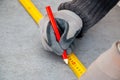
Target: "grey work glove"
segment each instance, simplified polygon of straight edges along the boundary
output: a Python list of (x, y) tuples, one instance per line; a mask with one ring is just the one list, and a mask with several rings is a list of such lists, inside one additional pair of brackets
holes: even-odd
[(82, 37), (87, 30), (92, 27), (104, 17), (117, 3), (119, 0), (74, 0), (67, 2), (63, 3), (59, 6), (58, 10), (68, 10), (72, 11), (76, 14), (81, 18), (83, 22), (83, 26), (80, 33), (79, 33), (78, 37)]
[(41, 20), (39, 25), (40, 27), (41, 36), (41, 40), (42, 46), (43, 46), (45, 50), (53, 52), (57, 54), (58, 55), (62, 55), (63, 51), (66, 49), (68, 54), (69, 53), (73, 50), (71, 50), (71, 46), (74, 41), (76, 37), (79, 33), (81, 31), (82, 25), (82, 20), (74, 13), (70, 11), (66, 10), (62, 10), (60, 11), (59, 11), (55, 13), (54, 14), (54, 18), (55, 16), (58, 27), (59, 31), (61, 35), (60, 41), (58, 43), (57, 41), (53, 30), (51, 24), (47, 15)]

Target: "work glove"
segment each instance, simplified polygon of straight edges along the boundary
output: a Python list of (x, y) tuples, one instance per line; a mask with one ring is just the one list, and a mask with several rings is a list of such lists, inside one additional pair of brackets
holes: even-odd
[(83, 22), (83, 26), (81, 31), (78, 36), (78, 37), (82, 37), (87, 30), (93, 26), (105, 16), (117, 3), (119, 0), (74, 0), (67, 2), (63, 3), (59, 6), (58, 10), (68, 10), (72, 11), (76, 14), (81, 18)]
[(90, 66), (87, 71), (80, 79), (81, 80), (120, 80), (120, 41), (118, 41), (114, 43), (111, 48), (106, 51), (100, 55), (101, 56), (97, 58)]
[(42, 20), (41, 20), (39, 24), (40, 28), (40, 35), (41, 43), (43, 47), (45, 50), (53, 52), (57, 54), (58, 55), (62, 55), (63, 51), (66, 50), (67, 50), (68, 55), (70, 52), (71, 54), (72, 49), (71, 48), (72, 44), (81, 30), (82, 26), (82, 22), (81, 18), (74, 13), (70, 11), (66, 10), (62, 10), (60, 11), (59, 11), (55, 13), (54, 12), (54, 16), (56, 20), (60, 34), (61, 34), (61, 37), (59, 42), (57, 42), (52, 26), (49, 19), (47, 15), (46, 14)]

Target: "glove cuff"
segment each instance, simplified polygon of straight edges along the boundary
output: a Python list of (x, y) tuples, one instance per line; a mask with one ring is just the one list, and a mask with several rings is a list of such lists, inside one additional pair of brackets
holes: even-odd
[(82, 18), (83, 23), (83, 27), (81, 33), (79, 35), (83, 36), (81, 35), (84, 33), (91, 27), (95, 24), (109, 12), (111, 8), (112, 8), (116, 5), (119, 0), (74, 0), (69, 2), (63, 3), (59, 6), (58, 10), (68, 10), (72, 11), (77, 14), (80, 18)]

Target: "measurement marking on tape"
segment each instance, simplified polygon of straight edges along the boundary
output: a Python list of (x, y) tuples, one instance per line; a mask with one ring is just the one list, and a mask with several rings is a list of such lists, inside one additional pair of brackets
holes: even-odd
[(71, 69), (77, 77), (78, 78), (79, 78), (86, 72), (86, 68), (85, 67), (81, 62), (75, 55), (76, 54), (72, 53), (68, 55), (68, 60), (69, 60), (68, 64)]
[[(74, 53), (72, 53), (68, 55), (68, 62), (69, 60), (68, 65), (70, 68), (74, 73), (77, 77), (78, 78), (79, 78), (86, 72), (86, 68), (84, 66), (81, 62), (82, 61), (78, 61), (80, 60), (76, 57)], [(20, 0), (20, 3), (23, 5), (26, 10), (37, 24), (39, 23), (39, 22), (43, 17), (43, 15), (41, 13), (35, 6), (31, 1), (32, 0)]]
[(39, 23), (39, 22), (43, 17), (43, 16), (35, 6), (31, 1), (32, 0), (19, 0), (22, 5), (23, 5), (26, 10), (37, 24)]

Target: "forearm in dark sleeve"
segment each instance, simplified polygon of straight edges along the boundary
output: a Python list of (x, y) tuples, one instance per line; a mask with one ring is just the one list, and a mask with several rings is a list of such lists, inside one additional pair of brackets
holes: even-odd
[(74, 0), (69, 2), (63, 3), (59, 6), (58, 10), (68, 10), (72, 11), (77, 14), (80, 18), (82, 18), (83, 23), (83, 27), (80, 34), (79, 33), (79, 37), (83, 35), (83, 33), (84, 33), (91, 27), (104, 17), (117, 3), (119, 0)]

